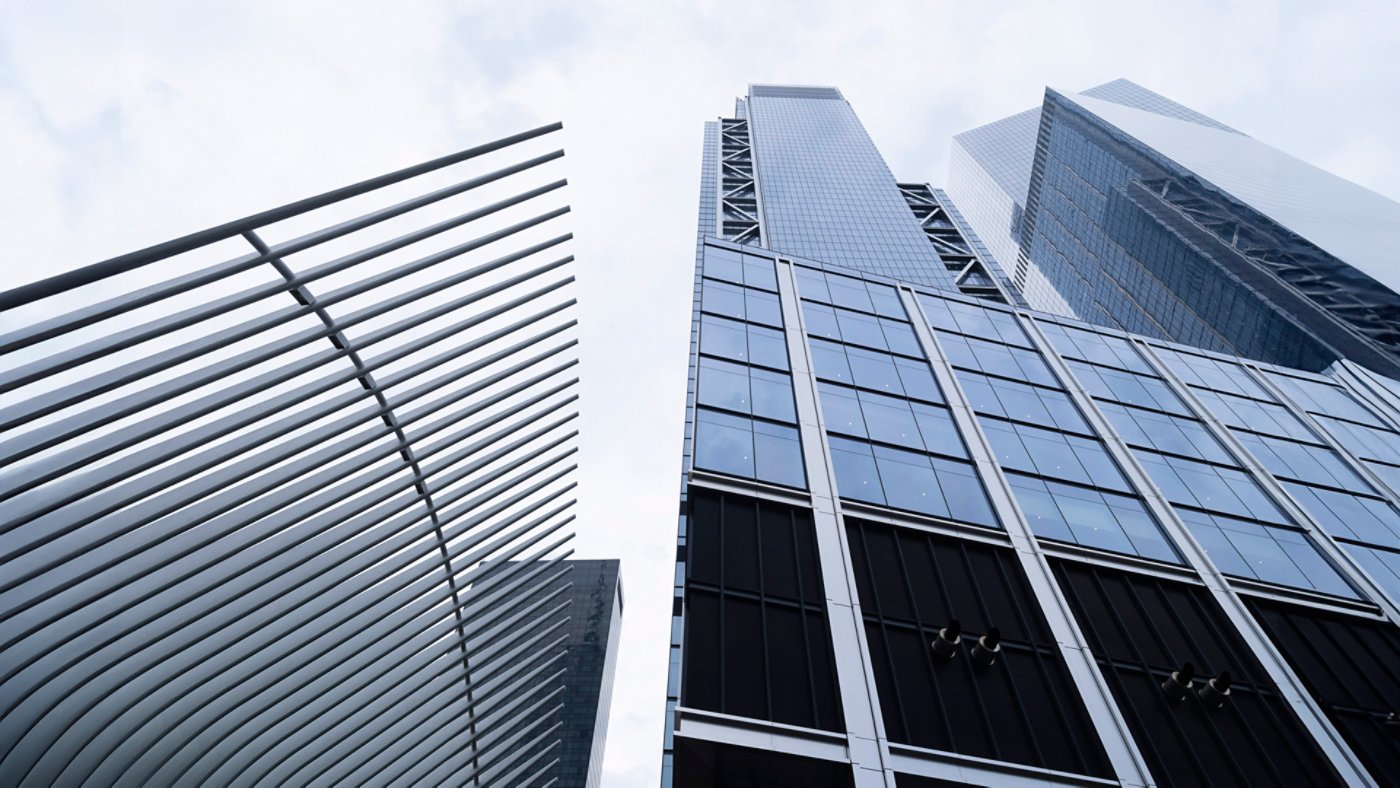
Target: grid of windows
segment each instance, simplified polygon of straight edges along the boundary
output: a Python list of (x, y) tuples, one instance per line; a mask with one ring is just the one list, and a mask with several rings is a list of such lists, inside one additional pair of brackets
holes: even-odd
[(923, 295), (919, 302), (949, 360), (997, 460), (1004, 471), (1033, 531), (1038, 537), (1171, 562), (1180, 560), (1158, 525), (1135, 496), (1131, 486), (1064, 391), (1012, 313), (968, 303)]
[(775, 268), (772, 260), (713, 246), (704, 247), (699, 349), (697, 368), (694, 465), (698, 468), (791, 487), (805, 488), (806, 482), (778, 298)]
[(846, 498), (982, 526), (996, 527), (997, 522), (940, 391), (893, 288), (801, 266), (795, 270), (839, 494)]
[[(1071, 327), (1046, 325), (1046, 333), (1068, 361), (1072, 371), (1098, 401), (1097, 406), (1190, 531), (1222, 572), (1232, 576), (1353, 598), (1355, 593), (1308, 536), (1282, 511), (1201, 422), (1191, 416), (1185, 404), (1127, 340)], [(1212, 359), (1163, 349), (1157, 354), (1175, 371), (1199, 385), (1211, 383), (1230, 392), (1201, 389), (1245, 403), (1263, 404), (1248, 396), (1265, 394), (1240, 370)], [(1254, 419), (1270, 414), (1237, 403), (1237, 410)], [(1296, 451), (1280, 446), (1277, 451), (1304, 466)], [(1286, 424), (1284, 411), (1272, 424)]]
[[(1162, 347), (1157, 354), (1270, 474), (1276, 478), (1287, 493), (1330, 536), (1378, 547), (1400, 549), (1400, 517), (1335, 451), (1320, 442), (1311, 429), (1282, 405), (1238, 363)], [(1263, 539), (1250, 540), (1241, 535), (1246, 528), (1242, 525), (1203, 534), (1197, 520), (1187, 520), (1202, 542), (1216, 546), (1211, 555), (1227, 573), (1344, 595), (1334, 582), (1305, 584)], [(1235, 480), (1228, 494), (1199, 475), (1176, 474), (1181, 478), (1174, 501), (1191, 494), (1215, 496), (1215, 512), (1250, 517), (1276, 524), (1288, 524), (1288, 520), (1272, 503), (1260, 504), (1254, 490)], [(1352, 418), (1373, 418), (1356, 400), (1332, 384), (1299, 376), (1265, 373), (1305, 409), (1323, 409)], [(1224, 546), (1227, 540), (1243, 554), (1242, 545), (1253, 545), (1257, 551), (1246, 574), (1237, 556)], [(1286, 551), (1304, 537), (1272, 529), (1267, 534)], [(1310, 580), (1326, 579), (1328, 572), (1305, 570), (1313, 558), (1294, 555), (1292, 559)], [(1175, 483), (1166, 477), (1158, 483), (1166, 489)], [(1355, 424), (1335, 418), (1334, 423)]]

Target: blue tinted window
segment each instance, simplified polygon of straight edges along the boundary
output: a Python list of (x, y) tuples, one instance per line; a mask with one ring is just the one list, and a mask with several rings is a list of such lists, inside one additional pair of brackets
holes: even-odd
[(786, 375), (708, 358), (700, 358), (697, 401), (703, 405), (790, 422), (796, 422), (791, 381)]
[(754, 325), (747, 326), (749, 354), (751, 363), (762, 365), (785, 371), (789, 369), (786, 343), (783, 332)]
[(1095, 548), (1177, 563), (1179, 559), (1153, 518), (1136, 498), (1081, 488), (1009, 473), (1007, 479), (1033, 531), (1037, 536)]
[(1324, 417), (1318, 417), (1318, 421), (1339, 444), (1358, 456), (1396, 465), (1400, 465), (1400, 433), (1361, 425), (1346, 421)]
[(956, 370), (955, 372), (974, 411), (1032, 424), (1052, 425), (1061, 429), (1089, 434), (1089, 427), (1067, 396), (1059, 391), (1008, 380), (992, 379), (978, 373)]
[(876, 467), (871, 446), (867, 443), (828, 437), (839, 496), (882, 505), (886, 503)]
[(998, 462), (1005, 468), (1126, 492), (1132, 491), (1126, 480), (1098, 441), (1015, 423), (984, 419), (982, 425)]
[(1053, 387), (1060, 386), (1050, 370), (1034, 351), (993, 343), (940, 331), (936, 336), (952, 364), (968, 369)]
[(754, 479), (753, 441), (751, 420), (697, 408), (696, 414), (695, 467)]
[(701, 317), (700, 352), (706, 354), (743, 362), (750, 361), (746, 326), (742, 323), (708, 315)]
[(1030, 342), (1024, 331), (1011, 313), (923, 294), (919, 294), (920, 303), (934, 328), (953, 331), (991, 341), (1030, 347)]
[(789, 422), (796, 422), (796, 417), (792, 385), (789, 376), (753, 368), (749, 372), (754, 415), (766, 418)]
[(744, 284), (743, 266), (741, 262), (741, 255), (737, 252), (713, 246), (706, 246), (704, 251), (703, 270), (704, 276), (719, 279), (738, 284)]
[(1196, 507), (1210, 511), (1289, 525), (1290, 521), (1268, 498), (1255, 482), (1242, 471), (1135, 449), (1135, 455), (1154, 482), (1172, 503)]
[(1055, 348), (1061, 355), (1102, 365), (1154, 375), (1153, 369), (1127, 340), (1056, 323), (1044, 321), (1039, 324)]
[(847, 342), (886, 351), (888, 346), (881, 329), (879, 321), (876, 317), (838, 308), (835, 313), (840, 330), (842, 339)]
[(1375, 416), (1348, 393), (1339, 387), (1323, 382), (1270, 373), (1269, 378), (1284, 391), (1286, 395), (1306, 410), (1371, 425), (1378, 425)]
[(855, 390), (824, 383), (818, 383), (818, 391), (820, 396), (823, 419), (828, 430), (859, 437), (867, 437), (863, 414)]
[(1368, 548), (1351, 544), (1343, 543), (1342, 545), (1371, 577), (1380, 585), (1393, 600), (1400, 600), (1400, 553)]
[(1089, 393), (1095, 397), (1141, 407), (1157, 409), (1170, 413), (1189, 416), (1189, 412), (1177, 396), (1160, 379), (1072, 361), (1066, 361), (1071, 371)]
[(697, 400), (700, 404), (746, 413), (752, 413), (749, 385), (748, 367), (705, 358), (699, 361), (699, 376)]
[(1193, 392), (1211, 413), (1229, 426), (1268, 434), (1305, 440), (1316, 440), (1306, 425), (1281, 405), (1205, 390), (1199, 389)]
[(696, 408), (695, 463), (697, 468), (793, 487), (805, 487), (805, 480), (797, 429), (704, 409)]
[(838, 341), (843, 338), (835, 316), (835, 312), (831, 307), (804, 300), (801, 305), (806, 329), (809, 335)]
[(830, 436), (829, 441), (840, 496), (885, 505), (914, 512), (981, 525), (995, 527), (996, 522), (981, 486), (969, 464), (889, 447), (877, 446)]
[(820, 378), (848, 384), (854, 383), (844, 347), (838, 344), (812, 339), (809, 342), (816, 374)]
[(903, 394), (903, 388), (891, 355), (851, 347), (846, 350), (847, 358), (855, 384), (862, 387), (895, 394)]
[(943, 402), (942, 395), (927, 363), (923, 361), (916, 361), (895, 356), (894, 361), (897, 372), (906, 395), (912, 398), (926, 400), (932, 402)]
[(825, 274), (821, 271), (801, 266), (796, 266), (795, 270), (800, 297), (817, 300), (828, 303), (831, 301), (831, 296), (827, 287)]
[(833, 304), (851, 309), (869, 312), (874, 312), (874, 306), (870, 298), (863, 281), (843, 276), (828, 273), (826, 278), (828, 289)]
[(794, 487), (805, 487), (805, 476), (798, 432), (793, 428), (755, 421), (753, 425), (754, 433), (756, 475), (759, 480)]
[(880, 324), (889, 349), (893, 352), (916, 357), (922, 359), (924, 355), (923, 351), (912, 328), (906, 323), (896, 321), (886, 318), (880, 318)]
[(869, 437), (872, 440), (922, 450), (923, 445), (918, 426), (906, 400), (861, 391), (859, 397)]
[(967, 450), (953, 422), (951, 415), (946, 408), (915, 402), (911, 402), (911, 407), (926, 449), (930, 452), (967, 458)]
[(1158, 354), (1168, 366), (1186, 383), (1229, 393), (1268, 400), (1273, 399), (1239, 365), (1191, 354), (1159, 348)]
[(1350, 586), (1304, 534), (1290, 529), (1271, 527), (1232, 518), (1181, 509), (1179, 515), (1219, 569), (1226, 574), (1341, 596), (1356, 597)]
[(745, 289), (741, 287), (705, 279), (702, 284), (702, 308), (707, 312), (741, 320), (746, 317), (746, 311), (744, 294)]
[(778, 290), (776, 275), (773, 261), (769, 259), (747, 254), (743, 256), (744, 282), (747, 286), (760, 288), (774, 291)]
[(1103, 402), (1098, 405), (1114, 429), (1126, 442), (1133, 445), (1225, 464), (1236, 464), (1223, 446), (1197, 421), (1146, 410), (1123, 406), (1108, 402)]
[(1237, 437), (1254, 456), (1274, 475), (1311, 483), (1342, 488), (1364, 493), (1374, 493), (1370, 486), (1346, 466), (1338, 454), (1327, 448), (1246, 433), (1240, 433)]
[(774, 294), (750, 289), (745, 289), (745, 304), (748, 320), (780, 328), (783, 325), (778, 297)]
[(1282, 485), (1307, 513), (1326, 531), (1336, 537), (1347, 538), (1387, 547), (1400, 548), (1400, 518), (1385, 502), (1375, 499), (1283, 481)]

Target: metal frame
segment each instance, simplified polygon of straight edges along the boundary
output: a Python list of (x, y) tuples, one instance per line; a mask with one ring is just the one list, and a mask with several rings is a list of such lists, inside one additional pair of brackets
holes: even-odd
[[(21, 781), (443, 780), (464, 783), (546, 778), (557, 759), (566, 586), (539, 594), (567, 576), (577, 415), (571, 256), (541, 263), (536, 257), (569, 241), (568, 232), (540, 242), (512, 242), (522, 232), (545, 232), (569, 207), (531, 207), (558, 194), (565, 180), (522, 185), (511, 198), (451, 210), (450, 217), (315, 265), (298, 266), (298, 254), (458, 197), (562, 159), (563, 150), (523, 157), (511, 149), (562, 129), (557, 122), (1, 293), (0, 310), (26, 306), (40, 313), (55, 295), (87, 303), (0, 335), (0, 352), (27, 359), (0, 372), (0, 429), (24, 431), (0, 442), (0, 531), (5, 541), (0, 599), (1, 770)], [(490, 154), (517, 157), (509, 163), (284, 242), (266, 243), (263, 228), (296, 217), (325, 217), (343, 203)], [(239, 237), (254, 251), (218, 264), (192, 267), (181, 256)], [(135, 290), (114, 277), (160, 262), (181, 273)], [(498, 227), (462, 243), (421, 245), (490, 216)], [(251, 305), (260, 315), (200, 334), (207, 322)], [(267, 266), (274, 278), (235, 290), (233, 278)], [(363, 272), (358, 267), (402, 250), (418, 257)], [(319, 294), (310, 285), (335, 274), (337, 287)], [(112, 370), (100, 365), (115, 353), (132, 360)], [(460, 259), (478, 251), (495, 259), (464, 266)], [(416, 274), (415, 286), (381, 293)]]

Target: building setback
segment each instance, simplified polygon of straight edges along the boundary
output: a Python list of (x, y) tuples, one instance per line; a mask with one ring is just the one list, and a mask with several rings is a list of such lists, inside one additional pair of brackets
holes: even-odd
[[(787, 200), (812, 194), (801, 173), (820, 172), (820, 189), (840, 193), (844, 155), (826, 158), (820, 119), (838, 119), (838, 138), (853, 141), (845, 100), (825, 89), (752, 86), (736, 116), (706, 125), (662, 783), (666, 786), (833, 786), (1384, 784), (1400, 771), (1394, 716), (1400, 692), (1400, 393), (1391, 381), (1345, 359), (1319, 372), (1279, 366), (1023, 308), (1001, 288), (975, 299), (931, 234), (928, 272), (905, 280), (898, 268), (915, 264), (913, 246), (885, 271), (877, 259), (822, 260), (795, 250), (847, 252), (832, 239), (798, 240), (803, 228), (781, 225), (798, 207), (772, 205), (765, 162), (789, 158)], [(862, 203), (886, 236), (901, 222), (926, 227), (919, 212), (882, 196)], [(825, 199), (824, 211), (879, 190), (862, 155), (850, 195)], [(781, 95), (786, 116), (806, 118), (801, 135), (783, 121), (768, 140), (763, 103)], [(959, 222), (950, 222), (983, 271), (995, 275), (985, 247)], [(735, 192), (734, 161), (759, 188)], [(931, 188), (949, 218), (959, 209)], [(726, 207), (735, 198), (751, 200), (747, 212)]]
[(1393, 254), (1400, 245), (1400, 204), (1319, 169), (1124, 79), (1078, 93), (1047, 90), (1043, 106), (955, 136), (950, 163), (950, 190), (977, 232), (1002, 259), (1015, 259), (1015, 278), (1030, 306), (1115, 328), (1317, 372), (1340, 357), (1400, 379), (1400, 280)]

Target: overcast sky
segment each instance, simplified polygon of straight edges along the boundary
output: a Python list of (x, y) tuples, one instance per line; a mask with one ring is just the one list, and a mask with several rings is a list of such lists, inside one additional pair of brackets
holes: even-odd
[(1397, 199), (1400, 191), (1400, 3), (1226, 2), (1001, 4), (980, 2), (727, 4), (524, 2), (486, 4), (415, 0), (381, 3), (206, 0), (177, 2), (0, 0), (0, 290), (552, 120), (562, 119), (579, 268), (584, 376), (580, 556), (622, 558), (627, 605), (605, 767), (608, 786), (655, 786), (659, 764), (702, 121), (732, 114), (733, 98), (751, 81), (840, 86), (900, 179), (943, 183), (950, 135), (1038, 104), (1046, 85), (1078, 90), (1123, 76), (1335, 173)]

